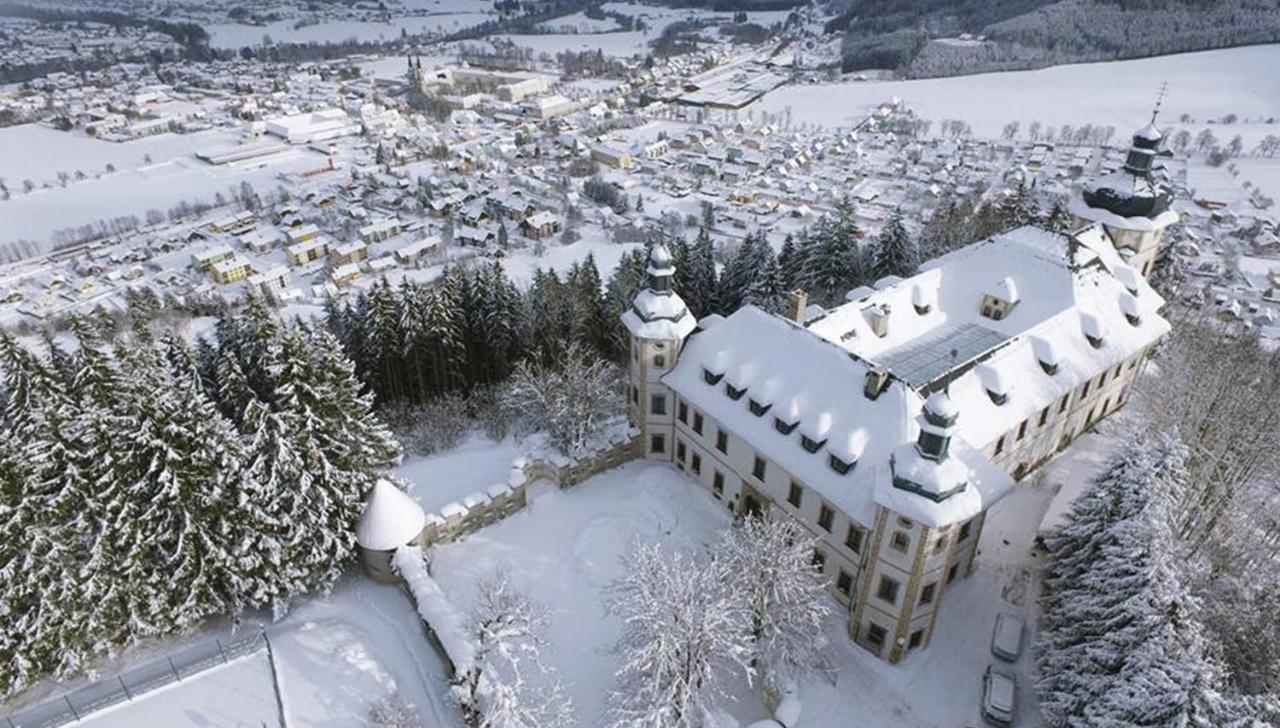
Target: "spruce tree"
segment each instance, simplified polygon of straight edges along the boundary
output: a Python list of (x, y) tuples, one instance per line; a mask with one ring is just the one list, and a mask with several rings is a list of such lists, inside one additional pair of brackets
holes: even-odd
[(876, 278), (893, 275), (893, 276), (906, 277), (913, 274), (920, 264), (918, 249), (910, 234), (906, 229), (900, 209), (895, 209), (878, 236), (874, 252), (874, 274)]

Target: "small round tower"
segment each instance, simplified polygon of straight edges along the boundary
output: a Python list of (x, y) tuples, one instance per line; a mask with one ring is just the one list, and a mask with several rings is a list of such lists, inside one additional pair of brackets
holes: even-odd
[(395, 549), (405, 545), (419, 545), (426, 520), (425, 513), (419, 504), (387, 480), (379, 479), (369, 494), (356, 528), (356, 539), (361, 562), (368, 574), (377, 581), (396, 584), (400, 579), (391, 566)]

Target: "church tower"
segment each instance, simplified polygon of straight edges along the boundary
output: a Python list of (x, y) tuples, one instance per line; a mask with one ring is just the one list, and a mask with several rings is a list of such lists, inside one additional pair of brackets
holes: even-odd
[(1164, 230), (1179, 218), (1170, 208), (1173, 196), (1161, 165), (1157, 164), (1157, 158), (1172, 156), (1163, 146), (1164, 137), (1155, 124), (1159, 109), (1158, 102), (1150, 123), (1135, 133), (1122, 168), (1112, 173), (1086, 182), (1081, 195), (1071, 201), (1069, 208), (1079, 226), (1100, 222), (1126, 262), (1144, 276), (1149, 277), (1160, 247)]
[(676, 404), (673, 392), (660, 379), (674, 367), (684, 340), (695, 329), (695, 319), (673, 287), (675, 269), (673, 257), (664, 245), (658, 244), (650, 249), (647, 262), (645, 287), (636, 297), (631, 308), (620, 317), (630, 334), (628, 413), (631, 423), (641, 430), (643, 453), (647, 458), (672, 460), (674, 450), (673, 435)]

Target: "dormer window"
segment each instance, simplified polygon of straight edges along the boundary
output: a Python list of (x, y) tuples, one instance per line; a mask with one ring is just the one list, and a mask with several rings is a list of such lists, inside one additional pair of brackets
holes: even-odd
[(986, 392), (991, 401), (998, 406), (1003, 405), (1008, 401), (1008, 394), (1005, 392), (999, 392), (991, 389), (987, 389)]
[(741, 389), (735, 388), (732, 384), (726, 383), (725, 390), (726, 394), (734, 401), (740, 400), (743, 395), (745, 394), (746, 390), (745, 388)]
[(917, 314), (922, 316), (928, 314), (932, 309), (933, 295), (928, 292), (920, 285), (916, 285), (913, 289), (912, 296), (912, 302), (914, 310)]
[(1101, 348), (1105, 331), (1101, 320), (1093, 313), (1086, 312), (1081, 315), (1082, 330), (1088, 342), (1093, 348), (1097, 349)]
[(841, 475), (844, 475), (850, 472), (856, 464), (856, 461), (848, 462), (834, 455), (829, 455), (828, 462), (831, 468)]
[(1127, 322), (1132, 326), (1139, 326), (1141, 322), (1141, 314), (1137, 298), (1132, 295), (1126, 295), (1122, 294), (1119, 303), (1123, 314)]
[(1047, 362), (1043, 360), (1039, 360), (1040, 366), (1045, 373), (1051, 376), (1056, 374), (1059, 370), (1059, 365), (1055, 362)]
[(704, 381), (708, 384), (714, 386), (720, 382), (724, 375), (714, 373), (710, 370), (704, 368), (703, 373)]
[(749, 402), (749, 408), (752, 414), (756, 416), (763, 416), (771, 407), (771, 405), (762, 403), (752, 398)]
[(802, 446), (808, 453), (815, 453), (825, 445), (825, 440), (818, 441), (802, 434), (801, 439)]
[(774, 423), (774, 427), (780, 434), (789, 435), (795, 430), (799, 423), (798, 421), (789, 423), (780, 418), (775, 418)]
[(1131, 325), (1136, 327), (1140, 325), (1141, 321), (1140, 316), (1135, 313), (1126, 312), (1125, 315), (1126, 321)]

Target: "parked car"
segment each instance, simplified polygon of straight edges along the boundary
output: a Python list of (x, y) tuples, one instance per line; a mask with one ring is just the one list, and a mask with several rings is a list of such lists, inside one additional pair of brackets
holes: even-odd
[(1022, 619), (1012, 614), (1002, 612), (997, 614), (993, 631), (991, 649), (993, 654), (1000, 659), (1011, 662), (1017, 661), (1022, 651), (1025, 629), (1025, 624)]
[(999, 726), (1012, 726), (1015, 716), (1016, 682), (1014, 675), (992, 664), (988, 667), (984, 675), (981, 707), (983, 718), (989, 723)]

